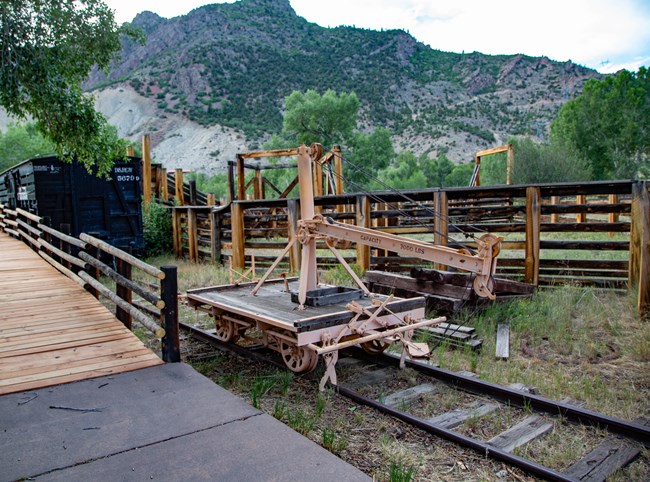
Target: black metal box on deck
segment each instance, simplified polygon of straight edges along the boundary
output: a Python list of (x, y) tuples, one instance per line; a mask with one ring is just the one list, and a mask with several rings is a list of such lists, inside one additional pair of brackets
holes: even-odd
[(126, 161), (116, 161), (110, 175), (110, 179), (99, 178), (88, 172), (84, 166), (77, 163), (65, 163), (54, 157), (44, 157), (26, 161), (0, 173), (0, 202), (12, 208), (19, 207), (42, 217), (50, 217), (52, 228), (59, 229), (62, 223), (70, 225), (71, 234), (76, 236), (83, 232), (90, 234), (122, 249), (129, 248), (137, 252), (144, 248), (143, 228), (141, 208), (142, 192), (140, 158), (130, 158)]

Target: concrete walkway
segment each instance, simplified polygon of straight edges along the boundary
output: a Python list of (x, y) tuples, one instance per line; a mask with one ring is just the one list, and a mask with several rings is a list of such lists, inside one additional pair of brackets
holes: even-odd
[(273, 418), (252, 407), (184, 364), (168, 364), (135, 371), (0, 397), (0, 480), (34, 479), (40, 481), (198, 481), (207, 480), (230, 481), (368, 481), (369, 477)]

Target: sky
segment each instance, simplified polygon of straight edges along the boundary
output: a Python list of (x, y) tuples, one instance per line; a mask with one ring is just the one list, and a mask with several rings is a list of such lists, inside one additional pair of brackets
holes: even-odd
[[(597, 70), (602, 73), (613, 73), (623, 68), (636, 72), (640, 66), (650, 67), (650, 0), (420, 0), (290, 0), (291, 5), (299, 16), (324, 27), (353, 26), (377, 30), (405, 29), (419, 41), (439, 50), (461, 53), (480, 52), (486, 54), (524, 54), (532, 56), (545, 56), (557, 61), (571, 61)], [(148, 10), (167, 18), (186, 14), (193, 9), (210, 3), (232, 3), (232, 1), (188, 0), (179, 1), (159, 0), (104, 0), (115, 12), (116, 21), (120, 24), (132, 20), (137, 13)]]

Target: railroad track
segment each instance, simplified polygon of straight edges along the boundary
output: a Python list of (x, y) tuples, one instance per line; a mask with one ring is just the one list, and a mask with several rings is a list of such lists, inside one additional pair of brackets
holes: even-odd
[[(646, 426), (647, 420), (629, 422), (585, 409), (576, 401), (554, 401), (526, 391), (522, 384), (506, 387), (483, 381), (468, 373), (463, 374), (441, 369), (426, 363), (407, 361), (407, 366), (417, 373), (417, 379), (412, 386), (391, 391), (388, 381), (395, 379), (399, 364), (399, 357), (389, 354), (369, 356), (362, 349), (347, 349), (341, 361), (341, 374), (336, 392), (358, 404), (368, 406), (404, 423), (520, 469), (533, 476), (549, 480), (565, 481), (588, 480), (604, 480), (615, 471), (634, 460), (639, 454), (643, 445), (650, 447), (650, 427)], [(582, 425), (595, 431), (606, 430), (610, 436), (601, 436), (602, 442), (586, 455), (563, 472), (545, 466), (513, 453), (517, 448), (532, 443), (539, 443), (539, 437), (552, 431), (558, 420)], [(219, 341), (208, 331), (181, 322), (181, 328), (197, 338), (224, 351), (285, 369), (285, 364), (256, 347), (248, 348)], [(468, 424), (479, 425), (483, 417), (493, 416), (504, 410), (517, 413), (509, 417), (518, 422), (485, 440), (475, 435), (464, 426)], [(463, 400), (462, 407), (456, 406), (451, 410), (431, 416), (422, 405), (441, 407), (435, 400), (441, 390), (461, 390), (454, 400)]]

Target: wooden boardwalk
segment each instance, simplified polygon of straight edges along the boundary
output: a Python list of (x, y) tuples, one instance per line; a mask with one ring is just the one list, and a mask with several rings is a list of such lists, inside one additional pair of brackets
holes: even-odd
[(105, 307), (89, 293), (52, 267), (26, 245), (0, 232), (0, 395), (50, 386), (163, 364), (162, 360), (148, 348)]

